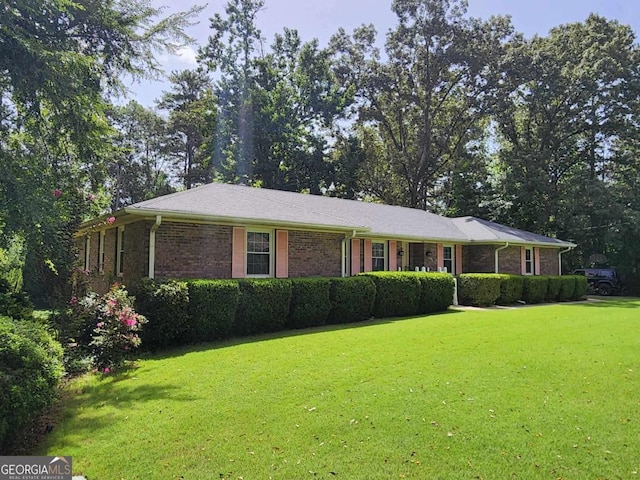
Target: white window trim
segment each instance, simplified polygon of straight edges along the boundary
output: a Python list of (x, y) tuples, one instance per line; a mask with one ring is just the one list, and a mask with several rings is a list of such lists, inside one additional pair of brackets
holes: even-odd
[(124, 226), (119, 226), (117, 230), (116, 245), (117, 245), (116, 260), (116, 275), (121, 278), (124, 274), (124, 267), (122, 259), (123, 249), (123, 239), (125, 228)]
[[(270, 278), (274, 277), (275, 267), (275, 256), (274, 252), (275, 244), (275, 232), (273, 229), (257, 228), (245, 228), (245, 272), (246, 278)], [(249, 264), (248, 257), (250, 253), (248, 249), (248, 237), (249, 233), (265, 233), (269, 234), (269, 274), (249, 274), (248, 271)]]
[(103, 230), (98, 233), (99, 237), (98, 242), (99, 242), (98, 263), (98, 269), (99, 273), (104, 273), (105, 253), (105, 242), (106, 232), (107, 231)]
[(90, 252), (91, 240), (91, 236), (89, 233), (85, 238), (85, 243), (84, 268), (85, 272), (90, 270)]
[[(525, 247), (524, 252), (524, 258), (525, 270), (524, 275), (530, 276), (535, 275), (535, 267), (534, 252), (535, 254), (533, 247)], [(529, 273), (526, 272), (527, 267), (526, 269), (528, 263), (529, 263), (531, 268)], [(527, 252), (530, 252), (530, 260), (527, 261)]]
[(382, 258), (373, 256), (374, 244), (383, 244), (384, 253), (383, 262), (384, 262), (383, 271), (388, 271), (388, 241), (375, 239), (371, 239), (371, 265), (372, 271), (376, 271), (373, 268), (374, 258)]
[(443, 249), (442, 247), (443, 255), (443, 269), (444, 267), (445, 259), (444, 255), (445, 249), (450, 248), (451, 250), (451, 269), (446, 272), (452, 275), (455, 275), (456, 263), (456, 253), (455, 244), (443, 244)]

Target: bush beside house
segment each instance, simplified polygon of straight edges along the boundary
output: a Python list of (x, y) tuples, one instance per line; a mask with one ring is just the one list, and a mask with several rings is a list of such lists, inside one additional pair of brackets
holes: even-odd
[(500, 294), (495, 303), (499, 305), (508, 305), (513, 304), (522, 298), (523, 284), (523, 278), (521, 275), (505, 274), (496, 274), (500, 280)]
[(331, 309), (330, 288), (331, 284), (329, 278), (296, 278), (291, 280), (291, 299), (287, 325), (290, 328), (305, 328), (319, 326), (326, 324)]
[(228, 337), (234, 326), (240, 295), (239, 283), (220, 280), (198, 280), (188, 282), (189, 313), (191, 318), (188, 338), (192, 341), (211, 341)]
[(421, 285), (416, 275), (402, 272), (375, 272), (363, 274), (369, 276), (373, 279), (376, 286), (376, 292), (373, 313), (375, 317), (382, 318), (415, 315), (418, 311), (421, 294)]
[(328, 318), (328, 323), (334, 324), (356, 322), (365, 320), (371, 317), (375, 300), (376, 292), (376, 286), (374, 280), (368, 276), (352, 276), (354, 277), (334, 278), (330, 278), (330, 294), (331, 308)]
[(0, 317), (0, 450), (5, 453), (20, 431), (24, 428), (44, 409), (52, 404), (57, 394), (57, 387), (64, 372), (62, 347), (52, 337), (44, 327), (28, 320), (16, 321), (8, 317)]
[(462, 274), (458, 276), (458, 294), (459, 304), (484, 307), (494, 305), (500, 296), (501, 290), (501, 279), (499, 275), (493, 274), (477, 274), (472, 273), (468, 274)]

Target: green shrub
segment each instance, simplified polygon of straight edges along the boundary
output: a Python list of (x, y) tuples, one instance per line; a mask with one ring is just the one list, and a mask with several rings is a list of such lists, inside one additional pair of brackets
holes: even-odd
[(414, 276), (420, 283), (420, 295), (417, 307), (416, 313), (422, 314), (446, 311), (448, 307), (452, 305), (455, 286), (454, 277), (446, 273), (428, 272), (430, 273), (414, 272), (406, 272), (402, 275)]
[(0, 317), (0, 451), (7, 452), (18, 434), (45, 408), (51, 405), (56, 397), (57, 386), (64, 372), (62, 360), (63, 354), (61, 347), (42, 326), (30, 321), (15, 321), (7, 317)]
[(326, 324), (329, 313), (331, 309), (330, 292), (330, 280), (327, 278), (296, 278), (291, 280), (291, 300), (287, 326), (291, 328), (304, 328)]
[(575, 288), (573, 298), (573, 300), (577, 300), (582, 299), (586, 296), (588, 289), (588, 282), (586, 277), (581, 275), (574, 275), (575, 283)]
[(247, 335), (259, 333), (279, 331), (284, 328), (289, 314), (291, 298), (291, 281), (287, 279), (248, 279), (239, 281), (240, 293), (240, 298), (235, 321), (234, 333), (241, 335)]
[(421, 285), (416, 275), (405, 272), (373, 272), (364, 274), (366, 276), (370, 276), (374, 281), (376, 285), (376, 294), (373, 311), (373, 315), (378, 318), (405, 316), (417, 314), (421, 295)]
[(240, 295), (239, 283), (235, 280), (196, 280), (188, 282), (189, 312), (191, 320), (189, 331), (189, 336), (192, 341), (211, 341), (226, 338), (231, 334), (238, 311)]
[(523, 300), (528, 304), (540, 303), (545, 300), (547, 293), (547, 286), (548, 282), (547, 277), (541, 276), (523, 276)]
[(16, 292), (10, 288), (8, 281), (3, 278), (0, 278), (0, 316), (7, 316), (16, 320), (20, 319), (24, 320), (28, 320), (32, 319), (33, 310), (33, 306), (27, 294), (23, 292)]
[(135, 294), (137, 311), (146, 317), (148, 321), (141, 335), (143, 346), (147, 349), (153, 349), (179, 345), (186, 343), (190, 340), (189, 335), (190, 322), (189, 307), (189, 290), (186, 282), (172, 281), (161, 281), (145, 279), (137, 285)]
[(371, 317), (376, 295), (376, 286), (374, 280), (368, 276), (352, 276), (354, 277), (336, 278), (330, 278), (330, 293), (331, 309), (329, 315), (328, 322), (333, 324), (355, 322), (365, 320)]
[(501, 283), (501, 277), (495, 274), (479, 274), (472, 273), (468, 274), (462, 274), (458, 276), (458, 300), (461, 305), (484, 306), (484, 307), (494, 305), (496, 301), (500, 296), (501, 291), (500, 287)]
[(555, 302), (561, 299), (560, 298), (562, 284), (562, 277), (554, 275), (552, 276), (547, 276), (547, 292), (544, 299), (548, 302)]
[(575, 276), (571, 275), (567, 275), (559, 277), (560, 281), (560, 290), (558, 296), (558, 301), (568, 301), (574, 298), (576, 287), (576, 281)]
[(523, 286), (523, 278), (521, 275), (505, 274), (496, 274), (500, 279), (500, 294), (495, 303), (498, 305), (510, 305), (515, 303), (522, 298)]

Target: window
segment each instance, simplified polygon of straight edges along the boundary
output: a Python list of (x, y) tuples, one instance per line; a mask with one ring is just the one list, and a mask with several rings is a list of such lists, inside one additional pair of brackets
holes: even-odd
[(90, 235), (87, 235), (85, 239), (85, 243), (84, 268), (85, 271), (89, 271), (90, 267), (90, 246), (91, 244), (90, 239), (91, 241)]
[(450, 245), (448, 247), (446, 244), (443, 248), (443, 266), (448, 273), (454, 273), (454, 264), (453, 255), (454, 247)]
[(271, 232), (247, 231), (247, 259), (246, 263), (248, 276), (270, 276), (271, 272)]
[(381, 242), (372, 242), (372, 271), (385, 271), (385, 243)]
[(98, 232), (98, 256), (97, 263), (99, 272), (103, 272), (104, 270), (105, 250), (104, 252), (105, 236), (105, 230)]
[(124, 259), (125, 249), (124, 245), (125, 241), (125, 234), (124, 227), (119, 227), (117, 231), (116, 254), (116, 271), (117, 275), (122, 276), (124, 272)]
[(525, 274), (529, 275), (533, 274), (533, 249), (531, 248), (525, 248)]

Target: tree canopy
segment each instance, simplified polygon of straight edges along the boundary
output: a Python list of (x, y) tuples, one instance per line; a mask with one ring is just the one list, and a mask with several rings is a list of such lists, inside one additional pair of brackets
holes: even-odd
[(340, 28), (325, 46), (289, 28), (265, 40), (258, 25), (267, 0), (228, 0), (224, 10), (210, 19), (210, 37), (200, 48), (198, 69), (172, 72), (154, 108), (115, 100), (124, 93), (121, 75), (157, 77), (161, 73), (157, 53), (172, 51), (190, 41), (184, 30), (202, 10), (202, 6), (166, 17), (147, 0), (8, 0), (0, 11), (0, 272), (20, 288), (19, 265), (24, 265), (24, 286), (45, 297), (61, 291), (74, 264), (73, 233), (81, 220), (165, 193), (217, 181), (402, 205), (454, 216), (473, 215), (575, 242), (580, 246), (565, 258), (570, 268), (605, 260), (640, 278), (640, 173), (638, 155), (640, 148), (640, 51), (632, 28), (594, 14), (582, 21), (555, 27), (547, 35), (528, 38), (515, 31), (508, 17), (469, 18), (464, 0), (392, 0), (389, 5), (397, 23), (380, 38), (373, 25), (364, 25), (349, 33)]

